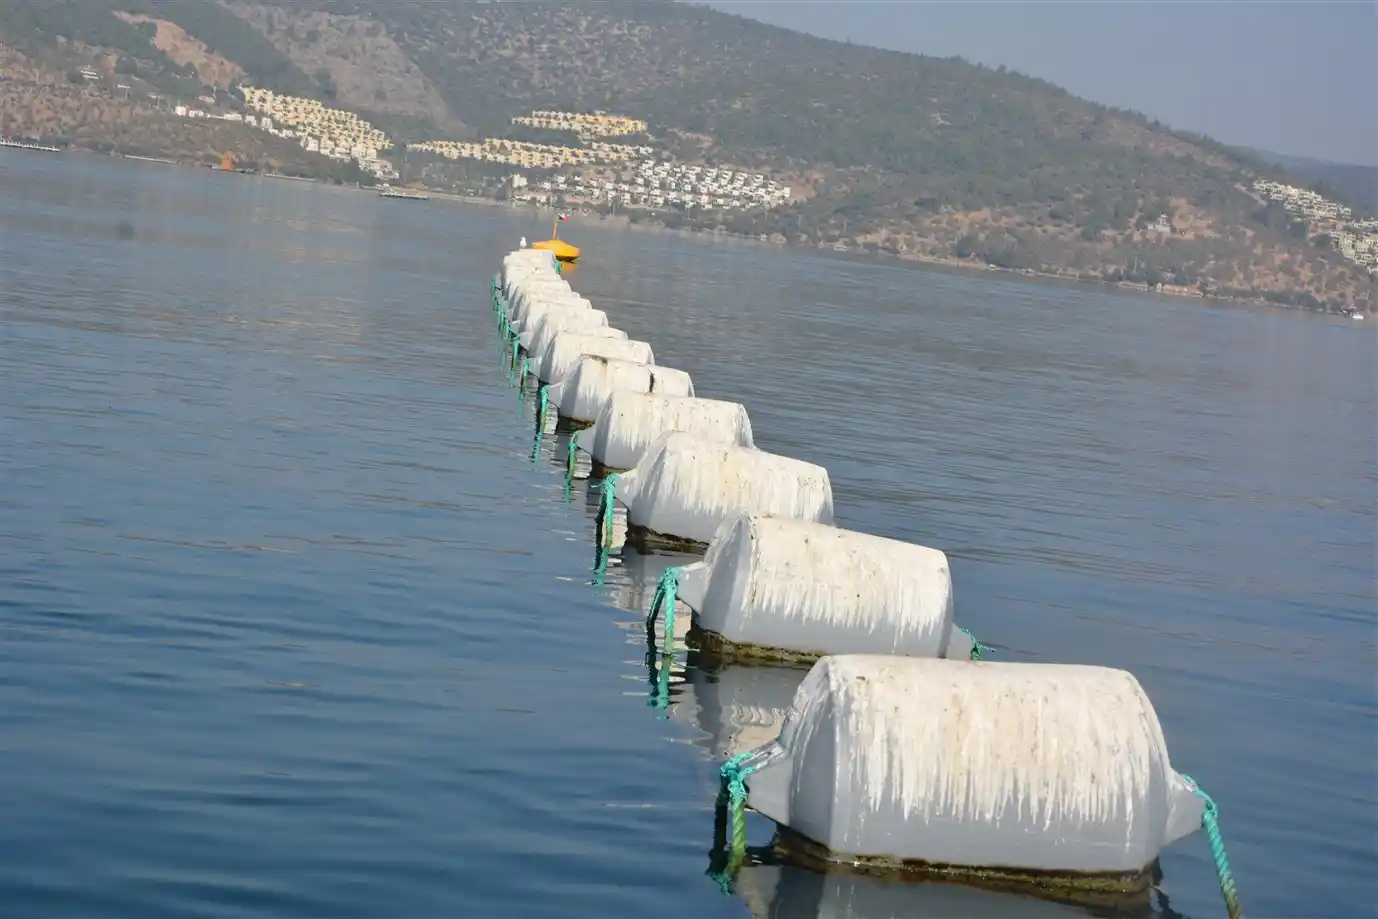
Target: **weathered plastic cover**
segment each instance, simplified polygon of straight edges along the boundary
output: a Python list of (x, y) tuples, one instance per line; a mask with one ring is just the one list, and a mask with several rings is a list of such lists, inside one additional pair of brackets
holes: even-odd
[(959, 866), (1008, 868), (1062, 872), (1139, 872), (1149, 866), (1165, 846), (1200, 827), (1203, 802), (1171, 767), (1165, 740), (1152, 705), (1135, 678), (1124, 670), (1078, 665), (961, 661), (869, 655), (846, 655), (821, 658), (801, 684), (778, 740), (759, 749), (762, 762), (748, 780), (750, 807), (843, 856), (885, 856)]
[(736, 873), (733, 891), (745, 904), (752, 919), (1089, 919), (1085, 911), (1056, 903), (950, 883), (898, 883), (855, 873), (821, 873), (781, 864), (746, 864)]
[(819, 654), (878, 653), (928, 657), (970, 658), (971, 640), (953, 625), (953, 587), (945, 553), (923, 546), (799, 520), (741, 513), (722, 522), (702, 562), (684, 567), (679, 580), (679, 595), (696, 613), (696, 624), (731, 641)]
[(512, 325), (519, 330), (525, 329), (527, 316), (541, 303), (566, 308), (581, 308), (592, 309), (591, 303), (573, 292), (566, 290), (562, 291), (552, 285), (539, 288), (522, 288), (510, 299), (509, 318)]
[(536, 295), (522, 301), (524, 305), (519, 311), (514, 306), (510, 311), (509, 321), (511, 326), (520, 332), (531, 332), (540, 318), (548, 312), (557, 310), (565, 312), (595, 312), (588, 300), (571, 293), (553, 296)]
[(534, 283), (552, 282), (560, 280), (559, 273), (550, 266), (545, 264), (519, 264), (504, 266), (501, 273), (501, 281), (504, 294), (510, 297), (520, 290), (524, 286)]
[(555, 277), (554, 272), (548, 272), (544, 269), (527, 266), (520, 266), (504, 272), (501, 284), (501, 289), (504, 296), (510, 301), (524, 286), (536, 281), (544, 281)]
[[(609, 328), (608, 315), (601, 310), (593, 310), (568, 304), (539, 302), (534, 304), (526, 313), (519, 340), (528, 354), (532, 352), (532, 344), (545, 328), (547, 339), (554, 338), (555, 333), (571, 329), (596, 327)], [(620, 332), (615, 338), (627, 338), (627, 332)]]
[(833, 518), (833, 500), (828, 472), (823, 467), (760, 450), (720, 444), (680, 432), (667, 433), (646, 450), (634, 468), (622, 474), (614, 495), (628, 510), (628, 524), (668, 536), (708, 543), (724, 519), (742, 512), (784, 516), (830, 524)]
[(556, 335), (550, 346), (537, 362), (533, 362), (532, 368), (539, 381), (546, 382), (562, 379), (570, 373), (582, 355), (591, 355), (635, 361), (647, 364), (654, 364), (654, 356), (649, 344), (642, 341), (612, 339), (565, 329)]
[(666, 432), (677, 431), (693, 434), (705, 440), (745, 447), (753, 446), (752, 427), (745, 407), (739, 403), (719, 400), (618, 390), (610, 396), (592, 427), (579, 435), (578, 443), (595, 461), (613, 469), (628, 469), (634, 466), (646, 448)]
[(543, 273), (553, 277), (558, 276), (553, 255), (549, 253), (538, 255), (531, 255), (532, 250), (517, 250), (503, 257), (500, 278), (504, 291), (508, 290), (512, 281), (519, 277)]
[(587, 355), (580, 358), (573, 371), (563, 379), (549, 385), (547, 395), (550, 405), (555, 406), (560, 416), (583, 422), (593, 422), (614, 391), (621, 389), (637, 392), (654, 392), (669, 395), (694, 396), (694, 388), (689, 375), (683, 371), (662, 366), (592, 355)]
[(606, 316), (602, 311), (590, 309), (570, 309), (563, 307), (548, 307), (538, 302), (527, 314), (526, 331), (522, 332), (519, 339), (531, 359), (536, 359), (545, 353), (556, 335), (564, 330), (626, 340), (626, 332), (606, 325)]
[(513, 276), (506, 287), (509, 299), (514, 301), (522, 297), (538, 293), (552, 295), (573, 293), (568, 284), (558, 275), (542, 268), (538, 269), (533, 268), (528, 273), (518, 269), (513, 272)]

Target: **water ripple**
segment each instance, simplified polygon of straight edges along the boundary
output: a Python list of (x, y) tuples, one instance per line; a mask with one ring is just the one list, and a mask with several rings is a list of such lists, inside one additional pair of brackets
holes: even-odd
[[(715, 778), (702, 724), (652, 714), (641, 616), (666, 557), (614, 557), (602, 577), (591, 576), (594, 493), (582, 481), (562, 500), (563, 440), (550, 437), (532, 463), (530, 410), (504, 385), (483, 292), (497, 258), (534, 225), (519, 212), (405, 206), (345, 190), (83, 158), (6, 156), (0, 183), (0, 351), (6, 370), (0, 420), (0, 898), (17, 914), (133, 917), (667, 915), (709, 919), (746, 914), (705, 878)], [(582, 225), (576, 229), (590, 256), (572, 282), (667, 364), (691, 371), (701, 394), (746, 403), (761, 446), (828, 466), (841, 523), (950, 552), (961, 618), (1006, 659), (1101, 663), (1133, 669), (1155, 700), (1178, 766), (1201, 779), (1221, 803), (1236, 873), (1251, 915), (1354, 915), (1374, 899), (1374, 587), (1373, 337), (1321, 320), (969, 277)], [(1204, 841), (1194, 837), (1168, 854), (1165, 885), (1175, 907), (1200, 918), (1220, 911)], [(682, 652), (670, 675), (672, 698), (686, 700), (693, 672)], [(779, 914), (816, 915), (808, 902)]]

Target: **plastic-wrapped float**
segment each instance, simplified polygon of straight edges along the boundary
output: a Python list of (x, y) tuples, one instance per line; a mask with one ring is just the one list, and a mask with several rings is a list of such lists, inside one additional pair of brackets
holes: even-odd
[(691, 378), (683, 371), (663, 366), (586, 354), (579, 359), (572, 371), (563, 378), (544, 387), (544, 398), (560, 417), (576, 423), (589, 424), (595, 420), (612, 394), (618, 390), (669, 395), (691, 396), (695, 394)]
[(803, 859), (923, 873), (985, 886), (1029, 885), (1043, 895), (1079, 900), (1146, 896), (1162, 849), (1201, 827), (1205, 800), (1191, 780), (1173, 770), (1156, 712), (1137, 680), (1125, 671), (1093, 666), (961, 661), (847, 654), (822, 658), (799, 687), (779, 738), (729, 764), (749, 785), (748, 805), (780, 825), (784, 848)]
[(506, 290), (511, 282), (520, 277), (544, 273), (556, 278), (558, 274), (555, 268), (555, 259), (548, 254), (532, 255), (532, 250), (518, 250), (505, 255), (502, 261), (499, 274), (502, 287)]
[(587, 300), (572, 293), (553, 297), (538, 296), (525, 302), (524, 306), (520, 311), (514, 308), (511, 312), (511, 325), (517, 332), (531, 332), (542, 317), (551, 312), (602, 312), (593, 310), (592, 304)]
[(508, 298), (514, 301), (524, 298), (535, 296), (557, 296), (574, 294), (566, 281), (559, 276), (541, 269), (536, 269), (528, 274), (516, 274), (507, 287)]
[(539, 360), (532, 362), (531, 370), (542, 384), (565, 378), (583, 355), (599, 356), (639, 362), (646, 364), (654, 364), (654, 355), (649, 344), (643, 341), (613, 339), (596, 335), (567, 330), (558, 333)]
[(953, 622), (953, 589), (947, 556), (941, 550), (807, 521), (739, 513), (726, 519), (716, 532), (703, 560), (677, 570), (677, 597), (695, 612), (690, 645), (725, 657), (806, 662), (827, 654), (876, 654), (963, 659), (979, 656), (979, 645)]
[(572, 436), (570, 450), (577, 448), (587, 451), (597, 467), (607, 470), (631, 469), (648, 447), (670, 430), (693, 435), (703, 440), (748, 448), (754, 446), (751, 423), (745, 407), (739, 403), (720, 400), (616, 390), (612, 393), (592, 426)]
[(529, 250), (518, 250), (508, 254), (502, 259), (501, 268), (501, 273), (505, 279), (510, 274), (531, 270), (542, 270), (549, 271), (552, 275), (556, 274), (553, 259), (527, 255)]
[(606, 532), (614, 499), (627, 508), (628, 536), (645, 543), (706, 545), (724, 520), (739, 513), (772, 515), (829, 524), (833, 521), (833, 499), (828, 472), (821, 466), (755, 449), (716, 443), (682, 432), (669, 432), (652, 444), (629, 471), (605, 479), (602, 526)]
[(555, 307), (538, 304), (529, 313), (525, 331), (520, 334), (519, 342), (533, 360), (544, 354), (557, 334), (564, 331), (569, 331), (625, 340), (627, 336), (625, 332), (607, 325), (607, 316), (602, 310), (559, 307)]
[(517, 264), (504, 267), (501, 273), (501, 284), (504, 294), (510, 298), (526, 288), (543, 285), (554, 285), (558, 282), (562, 282), (558, 273), (547, 265), (541, 264)]
[(511, 300), (509, 318), (511, 325), (518, 330), (524, 330), (530, 321), (528, 317), (542, 305), (568, 309), (592, 309), (592, 305), (588, 300), (569, 290), (562, 291), (552, 288), (531, 290), (523, 287)]

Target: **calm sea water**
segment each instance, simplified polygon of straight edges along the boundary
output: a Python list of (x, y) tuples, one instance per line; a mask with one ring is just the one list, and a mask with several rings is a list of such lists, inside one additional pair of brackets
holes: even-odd
[[(198, 917), (661, 916), (667, 917), (1044, 915), (1023, 900), (941, 900), (911, 888), (854, 895), (797, 870), (757, 869), (725, 897), (708, 877), (717, 740), (704, 675), (681, 671), (670, 718), (648, 708), (642, 605), (665, 559), (620, 558), (594, 579), (590, 495), (563, 500), (556, 441), (532, 462), (530, 407), (505, 386), (486, 300), (486, 280), (520, 235), (543, 236), (543, 220), (518, 212), (390, 201), (351, 191), (92, 158), (2, 154), (0, 168), (0, 902), (16, 916)], [(970, 277), (576, 224), (567, 231), (589, 254), (571, 281), (665, 363), (692, 372), (701, 395), (744, 401), (762, 447), (828, 466), (841, 525), (935, 546), (951, 554), (960, 619), (1004, 659), (1096, 663), (1132, 669), (1155, 701), (1177, 765), (1215, 795), (1245, 906), (1252, 917), (1347, 917), (1371, 914), (1378, 899), (1375, 667), (1375, 338), (1372, 326), (1339, 320)], [(1224, 915), (1206, 844), (1198, 834), (1163, 858), (1170, 909), (1198, 919)]]

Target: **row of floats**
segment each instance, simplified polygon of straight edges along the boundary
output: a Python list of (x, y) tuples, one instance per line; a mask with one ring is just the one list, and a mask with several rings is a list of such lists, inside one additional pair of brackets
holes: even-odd
[[(764, 860), (746, 849), (743, 810), (747, 806), (779, 826), (770, 851), (813, 865), (942, 881), (1121, 913), (1150, 909), (1164, 847), (1205, 827), (1231, 919), (1242, 917), (1211, 800), (1191, 778), (1174, 770), (1155, 709), (1134, 675), (1097, 666), (1001, 662), (956, 623), (948, 558), (939, 550), (835, 527), (832, 487), (826, 468), (759, 448), (743, 404), (698, 396), (689, 374), (656, 363), (651, 346), (611, 326), (607, 315), (572, 290), (549, 253), (521, 248), (505, 256), (490, 295), (513, 383), (537, 382), (536, 437), (561, 427), (571, 432), (563, 462), (568, 487), (587, 456), (590, 480), (602, 480), (595, 528), (600, 551), (623, 542), (642, 563), (658, 552), (702, 553), (701, 560), (667, 568), (656, 578), (647, 629), (664, 628), (664, 654), (673, 654), (678, 606), (687, 608), (687, 646), (723, 667), (707, 692), (780, 708), (768, 736), (739, 729), (723, 747), (719, 867), (729, 878)], [(778, 667), (741, 669), (732, 681), (731, 666), (745, 661)]]

